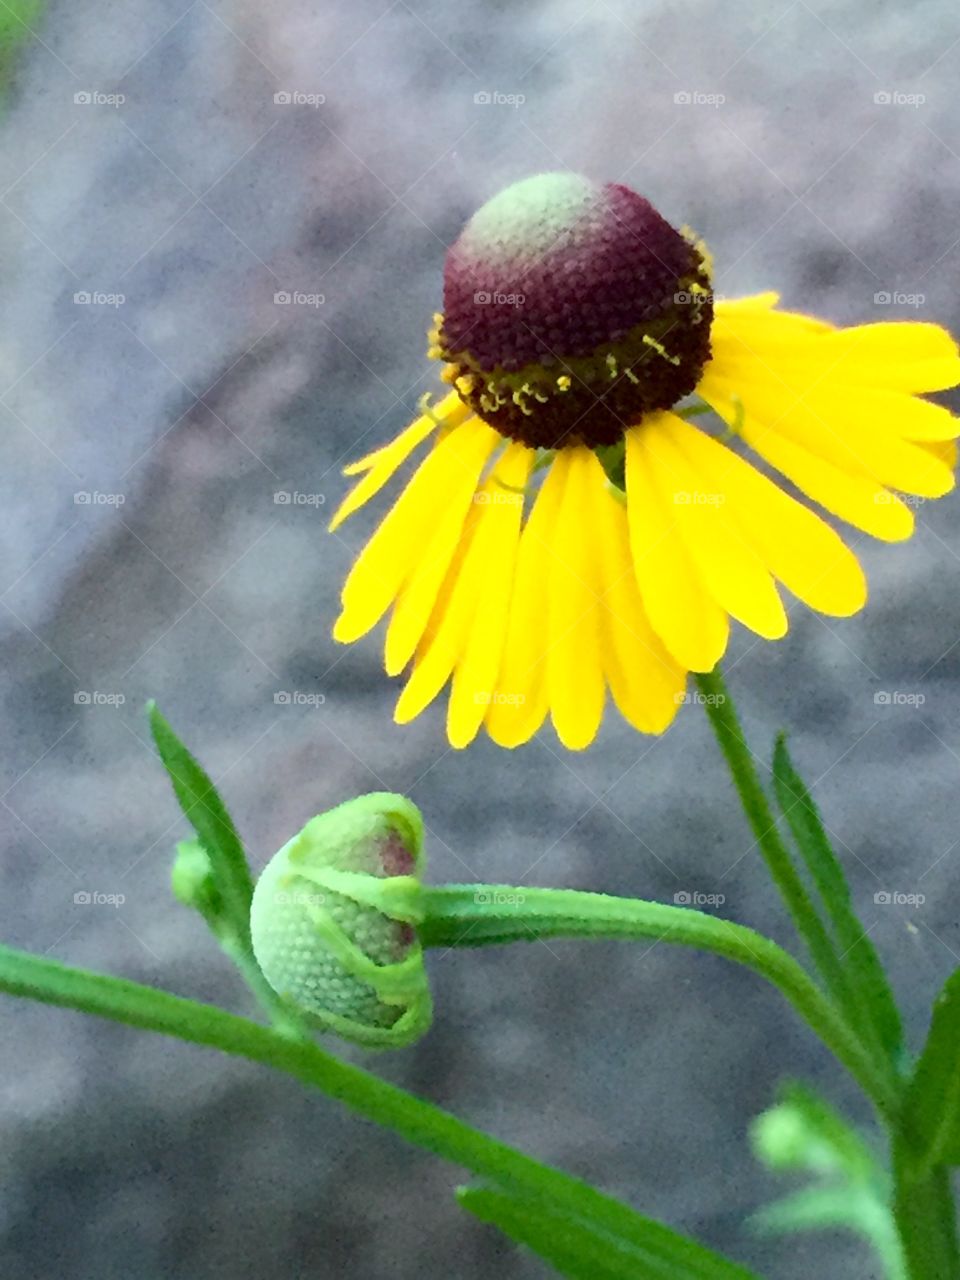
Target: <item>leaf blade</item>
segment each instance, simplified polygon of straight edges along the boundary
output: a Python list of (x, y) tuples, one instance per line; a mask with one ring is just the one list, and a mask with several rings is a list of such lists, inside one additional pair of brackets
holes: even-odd
[(894, 996), (878, 954), (855, 910), (843, 868), (834, 851), (816, 805), (791, 759), (784, 734), (779, 734), (775, 745), (773, 767), (774, 787), (779, 805), (826, 910), (836, 941), (841, 964), (857, 997), (861, 1013), (865, 1013), (880, 1043), (890, 1057), (896, 1059), (902, 1052), (902, 1024)]

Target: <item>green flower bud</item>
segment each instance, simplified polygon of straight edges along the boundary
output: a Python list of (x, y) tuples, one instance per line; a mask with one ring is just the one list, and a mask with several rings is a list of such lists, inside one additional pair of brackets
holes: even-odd
[(421, 947), (414, 927), (422, 920), (420, 876), (423, 869), (423, 823), (418, 809), (404, 797), (389, 793), (373, 793), (347, 802), (312, 819), (268, 864), (257, 882), (251, 909), (251, 932), (255, 956), (269, 985), (310, 1023), (368, 1047), (397, 1047), (417, 1040), (430, 1026), (432, 1007)]
[(223, 915), (222, 897), (215, 883), (208, 853), (197, 839), (178, 842), (171, 874), (171, 887), (176, 898), (184, 905), (199, 911), (212, 927)]

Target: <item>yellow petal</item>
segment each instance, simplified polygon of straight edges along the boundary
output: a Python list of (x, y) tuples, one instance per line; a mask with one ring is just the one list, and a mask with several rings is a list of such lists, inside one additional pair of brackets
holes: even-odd
[[(893, 423), (884, 431), (880, 421), (869, 413), (854, 391), (844, 387), (831, 394), (812, 390), (800, 400), (793, 391), (755, 370), (751, 377), (739, 380), (713, 371), (709, 382), (729, 399), (738, 395), (748, 418), (762, 424), (843, 470), (872, 477), (885, 486), (926, 497), (938, 497), (950, 491), (954, 482), (950, 469), (929, 452), (893, 433)], [(909, 397), (898, 397), (909, 405)]]
[(643, 604), (649, 620), (670, 654), (686, 670), (711, 671), (725, 650), (729, 632), (728, 616), (704, 585), (684, 543), (677, 524), (676, 509), (665, 507), (646, 442), (649, 424), (655, 420), (654, 414), (626, 432), (626, 480), (631, 554)]
[(668, 653), (652, 629), (643, 608), (630, 554), (627, 514), (624, 504), (610, 494), (601, 465), (593, 458), (589, 505), (583, 516), (594, 533), (594, 546), (600, 568), (603, 593), (600, 607), (603, 666), (615, 702), (623, 718), (641, 733), (661, 733), (668, 727), (683, 700), (686, 674)]
[(483, 575), (477, 586), (477, 605), (462, 655), (455, 669), (448, 706), (447, 731), (451, 746), (465, 748), (476, 736), (491, 702), (503, 652), (523, 508), (523, 494), (515, 492), (527, 484), (535, 454), (519, 443), (510, 443), (485, 486), (487, 494), (487, 544), (484, 549)]
[(345, 583), (342, 594), (343, 610), (334, 627), (334, 639), (348, 644), (363, 635), (378, 622), (422, 557), (424, 538), (452, 493), (470, 492), (485, 462), (500, 439), (498, 433), (477, 419), (472, 419), (442, 439), (421, 464), (408, 485), (361, 553)]
[(774, 310), (780, 298), (775, 291), (736, 299), (720, 299), (715, 302), (715, 328), (712, 332), (711, 339), (718, 333), (742, 333), (745, 340), (757, 335), (767, 335), (768, 342), (775, 333), (778, 339), (783, 340), (798, 336), (810, 336), (831, 331), (833, 327), (831, 323), (819, 318), (797, 313)]
[(808, 606), (833, 616), (848, 616), (859, 610), (866, 602), (866, 582), (858, 560), (829, 525), (727, 447), (686, 422), (679, 422), (674, 431), (688, 455), (696, 460), (701, 474), (715, 475), (727, 498), (727, 510), (734, 515), (771, 573)]
[(466, 421), (470, 415), (470, 411), (455, 393), (451, 393), (434, 409), (420, 416), (391, 442), (344, 468), (344, 475), (366, 474), (340, 504), (329, 525), (332, 533), (352, 514), (366, 503), (387, 483), (415, 449), (433, 432), (440, 427), (452, 428)]
[(487, 508), (478, 505), (465, 523), (463, 534), (445, 578), (418, 650), (412, 672), (396, 704), (394, 719), (397, 724), (406, 724), (420, 714), (440, 692), (449, 678), (463, 646), (476, 606), (476, 586), (482, 577), (484, 566), (484, 533), (486, 526)]
[(917, 393), (946, 389), (960, 382), (960, 358), (954, 338), (941, 326), (916, 322), (892, 322), (835, 329), (808, 318), (774, 310), (763, 312), (757, 308), (727, 309), (718, 303), (715, 323), (711, 332), (712, 368), (738, 372), (749, 363), (764, 365), (786, 378), (804, 378), (808, 373), (832, 383)]
[(515, 747), (529, 740), (542, 724), (547, 712), (546, 676), (548, 577), (546, 565), (556, 525), (562, 489), (554, 473), (555, 461), (548, 472), (520, 538), (501, 668), (485, 722), (490, 737), (501, 747)]
[(595, 737), (603, 714), (604, 683), (600, 652), (599, 587), (597, 559), (592, 545), (593, 533), (584, 522), (590, 499), (591, 462), (598, 466), (594, 453), (583, 445), (560, 450), (547, 480), (563, 487), (559, 511), (544, 568), (549, 580), (547, 674), (548, 699), (553, 723), (562, 744), (570, 750), (584, 749)]
[(389, 675), (399, 674), (411, 659), (424, 631), (439, 590), (463, 532), (464, 522), (473, 505), (482, 505), (490, 500), (492, 493), (490, 480), (478, 490), (476, 486), (485, 458), (481, 455), (474, 458), (473, 464), (456, 472), (448, 489), (437, 496), (437, 517), (416, 565), (400, 592), (388, 627), (385, 645), (385, 668)]
[(658, 485), (664, 501), (674, 506), (682, 537), (705, 586), (724, 610), (766, 639), (780, 638), (787, 632), (787, 618), (775, 584), (750, 542), (743, 535), (725, 488), (723, 472), (699, 469), (694, 456), (682, 448), (690, 427), (672, 413), (661, 413), (646, 427), (648, 456), (652, 457)]
[[(868, 476), (843, 470), (753, 418), (748, 411), (743, 418), (740, 434), (749, 445), (802, 491), (827, 510), (866, 532), (886, 541), (898, 541), (909, 537), (913, 529), (913, 515), (900, 500), (883, 486)], [(733, 424), (738, 416), (729, 389), (707, 369), (698, 390), (723, 420)]]

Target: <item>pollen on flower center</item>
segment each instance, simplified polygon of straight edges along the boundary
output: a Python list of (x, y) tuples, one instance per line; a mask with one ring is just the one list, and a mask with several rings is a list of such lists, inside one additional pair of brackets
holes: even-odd
[(646, 199), (621, 184), (596, 184), (574, 174), (543, 174), (512, 185), (478, 210), (447, 254), (444, 279), (444, 309), (431, 336), (430, 353), (446, 362), (445, 375), (471, 409), (505, 436), (536, 448), (612, 444), (645, 413), (668, 408), (693, 390), (710, 355), (710, 327), (713, 313), (708, 257), (704, 246), (671, 227)]

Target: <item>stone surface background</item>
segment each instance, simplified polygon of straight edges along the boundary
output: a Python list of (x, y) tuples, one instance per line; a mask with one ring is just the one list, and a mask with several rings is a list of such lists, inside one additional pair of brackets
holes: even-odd
[[(483, 741), (466, 757), (446, 749), (440, 709), (400, 732), (374, 638), (345, 652), (328, 638), (340, 579), (378, 513), (364, 513), (333, 538), (323, 531), (345, 459), (398, 430), (435, 376), (423, 355), (425, 325), (437, 304), (443, 251), (474, 207), (512, 179), (565, 167), (637, 186), (672, 220), (696, 225), (716, 251), (719, 292), (780, 288), (791, 304), (843, 321), (918, 314), (957, 328), (960, 22), (946, 2), (876, 8), (860, 0), (737, 5), (571, 0), (515, 5), (373, 0), (338, 5), (210, 0), (57, 1), (23, 54), (2, 129), (0, 224), (4, 301), (0, 317), (0, 500), (2, 504), (0, 934), (9, 943), (242, 1008), (246, 998), (200, 927), (167, 893), (170, 849), (185, 828), (147, 738), (141, 705), (154, 695), (221, 784), (258, 866), (311, 814), (358, 791), (387, 787), (411, 793), (428, 818), (433, 876), (589, 887), (671, 900), (678, 890), (725, 894), (728, 915), (785, 939), (789, 933), (733, 804), (701, 710), (688, 706), (662, 741), (641, 740), (611, 715), (591, 753), (565, 756), (549, 729), (509, 758)], [(450, 1194), (459, 1174), (259, 1069), (47, 1008), (0, 1004), (0, 1269), (13, 1280), (60, 1275), (93, 1280), (297, 1276), (533, 1278), (546, 1270), (458, 1212)], [(867, 1120), (842, 1076), (771, 993), (727, 964), (654, 946), (537, 944), (502, 952), (432, 956), (438, 1023), (417, 1049), (376, 1059), (375, 1069), (519, 1145), (588, 1177), (778, 1279), (876, 1274), (864, 1252), (843, 1237), (757, 1242), (742, 1218), (780, 1188), (751, 1161), (744, 1130), (786, 1075), (804, 1075)], [(871, 575), (873, 601), (860, 619), (835, 624), (796, 610), (791, 636), (774, 646), (737, 634), (727, 669), (759, 748), (783, 725), (842, 849), (867, 926), (890, 964), (917, 1043), (933, 993), (960, 958), (956, 904), (960, 750), (960, 507), (921, 506), (917, 538), (892, 549), (853, 535)], [(925, 894), (918, 910), (874, 904), (880, 890)], [(76, 905), (83, 890), (125, 895), (121, 908)], [(275, 304), (280, 291), (325, 295), (323, 305)], [(275, 703), (279, 691), (324, 695), (319, 706)], [(275, 493), (322, 494), (316, 505), (276, 504)], [(276, 102), (274, 94), (325, 95), (322, 105)], [(885, 307), (875, 294), (923, 295)], [(924, 697), (884, 705), (879, 691)], [(74, 302), (83, 291), (125, 301)]]

